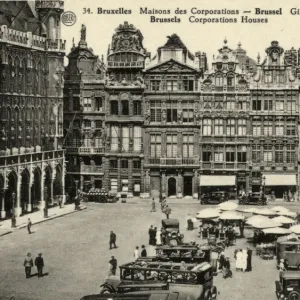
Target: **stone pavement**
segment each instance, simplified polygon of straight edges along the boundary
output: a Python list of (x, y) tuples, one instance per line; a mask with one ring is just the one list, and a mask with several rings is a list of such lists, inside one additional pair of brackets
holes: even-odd
[(48, 218), (44, 218), (44, 214), (43, 211), (40, 211), (25, 215), (17, 218), (16, 227), (17, 228), (11, 228), (11, 219), (5, 220), (0, 222), (0, 237), (4, 235), (9, 234), (16, 230), (24, 228), (26, 228), (27, 224), (28, 218), (30, 218), (33, 225), (57, 218), (86, 209), (87, 207), (83, 205), (80, 205), (80, 209), (79, 210), (75, 210), (74, 204), (69, 204), (67, 205), (66, 205), (61, 208), (59, 208), (59, 206), (48, 209)]

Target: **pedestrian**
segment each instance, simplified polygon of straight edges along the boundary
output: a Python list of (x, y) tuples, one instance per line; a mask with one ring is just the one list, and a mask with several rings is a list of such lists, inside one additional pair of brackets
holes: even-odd
[(62, 200), (60, 196), (59, 196), (58, 200), (59, 208), (62, 208)]
[(153, 239), (152, 237), (153, 242), (153, 246), (156, 246), (157, 238), (156, 240), (157, 232), (157, 227), (155, 227), (153, 231)]
[(156, 199), (152, 198), (152, 202), (151, 207), (152, 207), (150, 212), (156, 212), (156, 205), (155, 200)]
[(44, 261), (42, 257), (42, 253), (39, 253), (35, 260), (35, 265), (37, 268), (38, 278), (42, 277), (43, 275), (43, 273)]
[(33, 266), (33, 261), (31, 256), (31, 252), (30, 254), (29, 252), (25, 258), (24, 263), (26, 278), (30, 278), (31, 276), (31, 269)]
[(147, 257), (147, 252), (145, 248), (145, 245), (143, 245), (141, 246), (142, 250), (141, 253), (141, 257)]
[(225, 279), (229, 277), (231, 278), (232, 277), (232, 273), (230, 264), (229, 257), (226, 257), (225, 262), (223, 268), (223, 278)]
[(248, 256), (247, 251), (248, 250), (244, 249), (242, 251), (242, 270), (244, 273), (247, 269), (247, 260)]
[(211, 258), (210, 263), (212, 267), (213, 272), (217, 272), (218, 266), (217, 268), (218, 256), (218, 252), (214, 251), (211, 251)]
[(109, 242), (110, 248), (111, 250), (113, 245), (115, 249), (116, 247), (117, 249), (116, 242), (116, 235), (112, 230), (110, 233), (110, 238)]
[(117, 265), (117, 261), (114, 256), (111, 256), (111, 260), (109, 260), (110, 268), (110, 274), (108, 275), (116, 275)]
[(242, 249), (241, 249), (237, 252), (236, 257), (236, 269), (237, 271), (242, 269), (243, 268), (242, 259)]
[(148, 231), (149, 237), (149, 245), (152, 245), (153, 235), (153, 230), (154, 232), (153, 225), (151, 225)]
[(252, 272), (252, 251), (248, 246), (247, 251), (247, 267), (246, 271), (250, 272), (251, 270)]
[(27, 225), (28, 234), (31, 234), (31, 229), (32, 223), (30, 219), (31, 218), (28, 218)]
[(134, 251), (134, 259), (137, 260), (138, 259), (140, 255), (139, 254), (139, 248), (137, 245), (136, 248)]
[(161, 239), (162, 235), (162, 232), (160, 228), (158, 231), (157, 229), (156, 236), (156, 245), (158, 246), (162, 245), (162, 237)]
[(223, 270), (223, 268), (225, 264), (225, 259), (226, 261), (225, 257), (225, 253), (223, 252), (222, 251), (219, 257), (219, 270)]
[(167, 204), (166, 207), (164, 211), (164, 212), (166, 216), (168, 220), (169, 218), (170, 213), (171, 215), (171, 209)]

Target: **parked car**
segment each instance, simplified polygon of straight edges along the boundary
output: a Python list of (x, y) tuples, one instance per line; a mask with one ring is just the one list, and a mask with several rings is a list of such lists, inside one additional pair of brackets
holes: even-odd
[(229, 200), (229, 193), (225, 191), (216, 191), (212, 192), (206, 193), (201, 196), (200, 203), (203, 204), (218, 204)]
[(281, 272), (279, 278), (280, 280), (275, 282), (276, 286), (276, 294), (278, 299), (299, 300), (300, 300), (300, 272), (298, 271), (288, 271), (284, 272)]
[(179, 226), (179, 221), (176, 219), (163, 219), (162, 222), (162, 228), (165, 230), (166, 234), (165, 241), (167, 245), (171, 245), (175, 246), (179, 244), (183, 243), (183, 241), (184, 235), (180, 233)]
[(255, 192), (251, 193), (247, 194), (249, 195), (240, 196), (239, 199), (239, 204), (242, 205), (249, 204), (266, 205), (267, 203), (267, 198), (265, 194), (262, 195), (260, 192)]

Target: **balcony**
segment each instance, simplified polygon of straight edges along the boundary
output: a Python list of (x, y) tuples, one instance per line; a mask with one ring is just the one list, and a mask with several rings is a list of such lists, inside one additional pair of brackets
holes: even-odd
[(199, 158), (195, 157), (196, 158), (184, 158), (178, 157), (180, 158), (146, 158), (146, 164), (153, 165), (168, 166), (172, 167), (173, 166), (187, 166), (191, 165), (192, 166), (199, 165)]
[(81, 147), (67, 147), (66, 150), (68, 154), (98, 154), (103, 153), (104, 155), (104, 148), (101, 147), (101, 148)]
[(92, 165), (67, 165), (67, 172), (70, 173), (78, 173), (82, 174), (85, 173), (92, 174), (96, 174), (103, 173), (103, 169), (102, 166)]
[(133, 61), (131, 62), (108, 62), (107, 64), (109, 68), (127, 68), (129, 67), (134, 68), (139, 67), (144, 68), (144, 62), (142, 61)]
[(200, 168), (205, 169), (209, 169), (222, 170), (226, 169), (235, 170), (245, 170), (249, 167), (248, 163), (234, 162), (203, 162), (200, 164)]

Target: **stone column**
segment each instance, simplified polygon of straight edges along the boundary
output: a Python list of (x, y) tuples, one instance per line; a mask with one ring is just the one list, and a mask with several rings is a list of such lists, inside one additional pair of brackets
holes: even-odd
[(33, 184), (34, 183), (30, 181), (28, 185), (28, 199), (27, 208), (27, 212), (32, 212), (32, 198), (31, 200), (32, 196), (31, 193), (31, 189)]
[(41, 184), (40, 194), (41, 200), (41, 208), (42, 212), (45, 207), (45, 200), (44, 196), (45, 184), (45, 178), (46, 176), (44, 168), (42, 168), (41, 181), (40, 180)]
[(193, 197), (194, 199), (198, 199), (198, 190), (199, 182), (198, 171), (196, 170), (194, 170), (193, 185)]
[(250, 185), (249, 178), (249, 173), (246, 173), (245, 177), (246, 185), (245, 183), (246, 194), (248, 194)]
[(133, 170), (133, 164), (132, 159), (129, 159), (128, 162), (128, 198), (133, 197), (133, 176), (132, 178)]
[(50, 194), (50, 202), (52, 206), (54, 201), (53, 196), (54, 183), (54, 179), (52, 177), (50, 180), (50, 192), (49, 190)]
[(183, 196), (183, 192), (182, 194), (183, 188), (183, 181), (182, 170), (178, 170), (177, 188), (177, 198), (182, 198)]
[(161, 172), (161, 188), (162, 196), (165, 197), (166, 197), (166, 175), (164, 170), (162, 171)]
[[(145, 198), (149, 198), (150, 196), (150, 170), (145, 170), (145, 174), (144, 178), (141, 179), (144, 180), (144, 193), (143, 197)], [(142, 174), (144, 174), (143, 172)]]
[(20, 216), (22, 212), (21, 201), (21, 184), (22, 176), (20, 175), (18, 175), (17, 184), (16, 198), (14, 212), (15, 210), (15, 216), (18, 217)]
[(63, 159), (62, 172), (61, 176), (61, 180), (62, 188), (61, 186), (62, 194), (62, 205), (64, 205), (66, 201), (65, 192), (65, 180), (66, 170), (65, 159)]
[(1, 192), (0, 196), (1, 194), (1, 219), (7, 218), (6, 217), (5, 202), (5, 195), (6, 189), (2, 189)]
[(117, 190), (118, 192), (117, 197), (121, 197), (121, 194), (120, 193), (122, 189), (121, 178), (121, 162), (120, 158), (117, 158), (117, 165), (118, 169), (117, 174), (117, 183), (118, 185)]
[(84, 185), (84, 176), (82, 175), (80, 175), (80, 189), (82, 192)]

